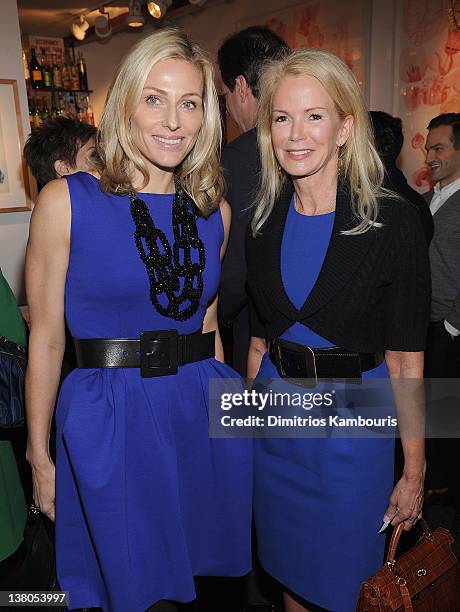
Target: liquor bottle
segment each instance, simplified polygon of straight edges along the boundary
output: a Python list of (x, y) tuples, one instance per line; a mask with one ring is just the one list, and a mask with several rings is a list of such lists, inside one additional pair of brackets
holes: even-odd
[(43, 74), (42, 69), (37, 59), (36, 54), (36, 50), (32, 46), (31, 53), (31, 58), (29, 67), (30, 73), (30, 80), (32, 88), (39, 88), (43, 87), (44, 80), (43, 79)]
[(80, 83), (78, 69), (77, 67), (73, 62), (70, 67), (70, 75), (71, 89), (74, 90), (79, 90), (80, 88)]
[(31, 100), (28, 95), (28, 107), (29, 111), (28, 111), (30, 127), (32, 129), (34, 126), (34, 108), (32, 100)]
[(82, 53), (79, 54), (78, 63), (78, 68), (80, 85), (80, 89), (83, 90), (87, 91), (88, 90), (88, 86), (87, 73), (85, 61)]
[(23, 66), (24, 78), (26, 82), (26, 86), (30, 86), (30, 72), (26, 54), (25, 50), (23, 48), (22, 53), (22, 60)]
[(92, 126), (96, 125), (95, 124), (94, 116), (94, 112), (92, 107), (89, 103), (88, 105), (87, 110), (87, 122)]
[(67, 114), (71, 115), (72, 116), (76, 116), (77, 114), (77, 108), (75, 98), (75, 96), (71, 95), (69, 95), (67, 101), (66, 108)]
[(50, 117), (50, 114), (47, 102), (47, 98), (44, 97), (43, 99), (43, 103), (41, 113), (41, 117), (43, 121), (44, 121)]
[(61, 68), (58, 63), (57, 59), (57, 55), (54, 56), (54, 57), (52, 73), (53, 77), (53, 85), (54, 89), (58, 89), (58, 90), (63, 88), (63, 81)]
[(42, 49), (42, 53), (43, 61), (42, 66), (44, 87), (47, 88), (51, 89), (52, 87), (52, 73), (45, 53), (45, 49)]
[(62, 69), (62, 76), (63, 88), (66, 90), (70, 90), (71, 88), (70, 71), (67, 63), (64, 63)]
[(33, 124), (35, 128), (41, 126), (42, 124), (42, 120), (41, 113), (39, 107), (39, 101), (37, 98), (35, 108), (33, 114)]
[(58, 107), (59, 107), (60, 115), (65, 115), (66, 113), (66, 104), (64, 98), (65, 97), (61, 94), (59, 94)]
[(76, 115), (80, 122), (81, 121), (86, 121), (86, 115), (85, 110), (83, 106), (77, 106), (76, 108), (77, 112)]
[(52, 98), (51, 117), (56, 117), (60, 116), (61, 112), (60, 109), (59, 104), (57, 101), (57, 94), (53, 92)]

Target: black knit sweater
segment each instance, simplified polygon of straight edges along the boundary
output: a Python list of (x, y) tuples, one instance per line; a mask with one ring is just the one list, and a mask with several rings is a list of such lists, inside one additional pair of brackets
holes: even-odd
[(335, 219), (330, 242), (321, 271), (313, 288), (302, 307), (298, 311), (288, 298), (282, 282), (280, 257), (282, 240), (287, 214), (293, 191), (292, 184), (288, 181), (267, 222), (262, 226), (262, 234), (254, 238), (249, 229), (246, 244), (248, 289), (251, 297), (251, 332), (254, 336), (271, 339), (279, 336), (296, 321), (307, 326), (336, 345), (360, 352), (369, 352), (386, 350), (419, 351), (424, 349), (429, 316), (430, 294), (430, 277), (427, 247), (417, 213), (411, 205), (401, 200), (381, 199), (378, 221), (384, 225), (358, 235), (344, 235), (340, 232), (357, 226), (357, 219), (352, 215), (349, 191), (344, 187), (338, 189)]

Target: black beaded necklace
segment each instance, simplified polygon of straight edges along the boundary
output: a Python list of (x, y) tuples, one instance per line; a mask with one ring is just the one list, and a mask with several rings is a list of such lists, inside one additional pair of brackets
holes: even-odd
[[(205, 266), (205, 250), (204, 245), (198, 234), (197, 223), (198, 210), (193, 201), (177, 183), (173, 200), (172, 213), (172, 221), (174, 240), (172, 249), (164, 232), (156, 227), (145, 202), (133, 192), (129, 194), (131, 201), (130, 211), (136, 228), (134, 233), (135, 241), (140, 257), (146, 267), (150, 286), (150, 299), (155, 309), (162, 315), (180, 321), (188, 320), (197, 311), (203, 290), (203, 273)], [(167, 306), (163, 305), (158, 298), (162, 295), (166, 296)], [(195, 261), (191, 258), (194, 250), (198, 256)]]

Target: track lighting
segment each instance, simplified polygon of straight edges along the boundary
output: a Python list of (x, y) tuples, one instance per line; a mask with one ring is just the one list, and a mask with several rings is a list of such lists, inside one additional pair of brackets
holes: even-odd
[(151, 16), (157, 19), (162, 19), (165, 15), (168, 9), (172, 5), (172, 0), (149, 0), (147, 3), (147, 8)]
[(126, 20), (127, 25), (134, 28), (138, 27), (142, 27), (145, 23), (145, 19), (142, 12), (141, 4), (139, 0), (131, 0), (129, 7), (129, 13)]
[(104, 7), (100, 9), (100, 14), (96, 18), (94, 24), (94, 29), (95, 33), (98, 38), (107, 38), (111, 36), (112, 32), (112, 28), (110, 22), (110, 17), (108, 11), (107, 13)]

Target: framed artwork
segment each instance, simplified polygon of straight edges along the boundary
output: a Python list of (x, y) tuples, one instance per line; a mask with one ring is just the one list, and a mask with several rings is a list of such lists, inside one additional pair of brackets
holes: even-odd
[(441, 113), (460, 112), (460, 0), (402, 0), (398, 5), (398, 11), (394, 79), (396, 89), (394, 99), (393, 115), (401, 117), (404, 128), (404, 146), (398, 163), (411, 185), (422, 193), (428, 191), (431, 187), (425, 162), (425, 144), (428, 122)]
[(367, 41), (370, 17), (369, 10), (369, 3), (365, 0), (357, 0), (339, 3), (335, 0), (312, 0), (250, 19), (237, 22), (237, 30), (251, 26), (260, 25), (268, 27), (277, 33), (293, 48), (305, 47), (310, 48), (322, 48), (330, 51), (340, 57), (354, 73), (364, 93), (368, 81), (366, 77), (367, 63), (366, 59), (368, 46)]
[(0, 79), (0, 212), (9, 212), (30, 210), (29, 177), (23, 155), (24, 142), (17, 84), (17, 80)]

